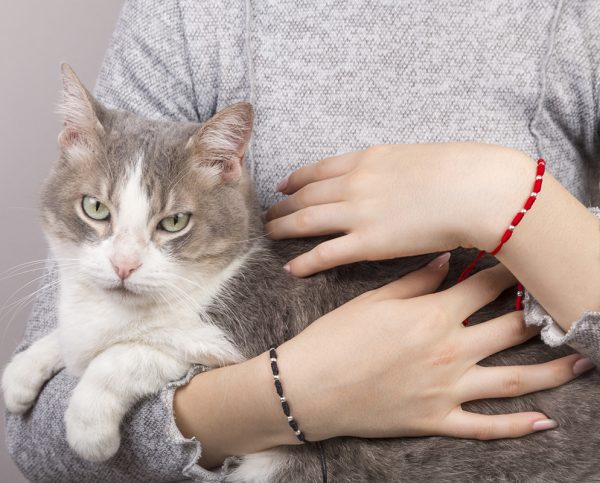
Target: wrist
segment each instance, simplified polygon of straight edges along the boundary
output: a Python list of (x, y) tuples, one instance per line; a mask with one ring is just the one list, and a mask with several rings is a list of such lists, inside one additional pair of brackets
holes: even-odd
[(270, 369), (268, 353), (263, 354), (242, 363), (215, 369), (197, 375), (186, 385), (176, 390), (174, 397), (174, 410), (177, 425), (183, 435), (188, 438), (196, 437), (202, 444), (202, 456), (199, 462), (204, 468), (210, 468), (220, 465), (227, 456), (259, 452), (277, 446), (295, 444), (299, 443), (290, 429), (283, 414), (274, 390), (272, 375)]
[(497, 246), (503, 234), (516, 213), (522, 208), (524, 202), (530, 195), (536, 168), (535, 162), (522, 152), (513, 149), (495, 146), (492, 150), (486, 153), (486, 163), (479, 162), (480, 167), (475, 174), (474, 185), (470, 193), (469, 202), (472, 207), (464, 221), (461, 246), (468, 248), (476, 248), (490, 252)]
[[(335, 398), (337, 391), (326, 363), (310, 355), (314, 347), (304, 347), (303, 342), (293, 339), (281, 345), (277, 350), (281, 383), (292, 414), (297, 422), (307, 441), (319, 441), (344, 435), (344, 431), (340, 428), (341, 420), (340, 401)], [(335, 417), (330, 416), (335, 413)]]
[(279, 397), (275, 388), (270, 362), (270, 356), (268, 350), (260, 355), (246, 362), (248, 375), (241, 374), (241, 377), (248, 381), (249, 386), (260, 388), (256, 392), (256, 404), (261, 407), (259, 419), (262, 429), (261, 428), (264, 449), (285, 445), (296, 445), (301, 444), (289, 426), (285, 415), (282, 409)]

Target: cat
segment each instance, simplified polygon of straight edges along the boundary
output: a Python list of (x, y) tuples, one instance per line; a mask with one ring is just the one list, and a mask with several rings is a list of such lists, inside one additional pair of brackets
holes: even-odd
[[(364, 292), (383, 285), (428, 263), (436, 254), (344, 266), (304, 279), (293, 278), (281, 269), (285, 262), (319, 243), (314, 239), (272, 242), (265, 238), (256, 194), (242, 163), (252, 130), (253, 107), (244, 101), (227, 107), (203, 124), (146, 120), (131, 113), (107, 109), (89, 93), (69, 66), (63, 65), (63, 129), (59, 137), (60, 155), (42, 193), (42, 225), (58, 263), (61, 284), (57, 328), (14, 357), (3, 373), (2, 386), (8, 411), (22, 414), (32, 407), (43, 384), (62, 368), (79, 378), (64, 416), (68, 443), (84, 459), (102, 463), (119, 451), (121, 420), (137, 401), (158, 391), (168, 382), (182, 378), (195, 363), (215, 367), (237, 363), (256, 356), (294, 336), (319, 317)], [(470, 402), (464, 408), (487, 414), (539, 410), (559, 421), (560, 429), (513, 440), (479, 441), (440, 437), (375, 439), (337, 438), (322, 442), (332, 482), (381, 481), (600, 481), (599, 443), (595, 437), (600, 429), (600, 376), (595, 371), (559, 388), (521, 397)], [(228, 459), (225, 468), (227, 481), (319, 481), (322, 474), (316, 447), (301, 444)], [(537, 339), (484, 360), (483, 365), (526, 364), (545, 361), (570, 352), (569, 348), (550, 349)], [(469, 319), (473, 324), (513, 310), (514, 291), (509, 291)], [(472, 251), (456, 249), (444, 288), (455, 282), (461, 269), (472, 259)], [(480, 269), (495, 263), (490, 257), (483, 260)]]

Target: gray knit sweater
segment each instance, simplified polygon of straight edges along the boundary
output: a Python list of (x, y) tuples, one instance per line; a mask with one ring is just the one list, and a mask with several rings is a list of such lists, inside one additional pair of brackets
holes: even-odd
[[(534, 157), (545, 156), (550, 171), (587, 207), (600, 205), (600, 2), (596, 0), (465, 0), (449, 2), (445, 0), (318, 0), (236, 0), (127, 0), (97, 85), (96, 94), (106, 104), (154, 118), (201, 121), (236, 100), (250, 100), (256, 108), (255, 132), (248, 163), (265, 207), (278, 199), (273, 188), (281, 177), (297, 167), (331, 154), (360, 149), (376, 143), (416, 143), (471, 140), (515, 147)], [(201, 442), (184, 439), (176, 428), (171, 410), (175, 383), (136, 406), (123, 423), (124, 438), (118, 456), (101, 465), (78, 460), (66, 443), (62, 418), (74, 380), (62, 370), (45, 387), (30, 415), (7, 417), (9, 451), (26, 476), (33, 481), (90, 481), (175, 481), (189, 476), (202, 481), (219, 480), (219, 473), (204, 470), (195, 463), (201, 453)], [(526, 317), (529, 323), (545, 325), (544, 340), (554, 345), (566, 342), (600, 363), (600, 313), (585, 313), (566, 336), (532, 297), (526, 296)], [(19, 351), (56, 325), (56, 290), (40, 293)]]

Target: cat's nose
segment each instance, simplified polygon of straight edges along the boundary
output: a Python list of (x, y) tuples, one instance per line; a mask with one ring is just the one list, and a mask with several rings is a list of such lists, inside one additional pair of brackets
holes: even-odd
[(137, 269), (141, 266), (141, 261), (134, 259), (125, 259), (117, 260), (111, 259), (112, 266), (115, 272), (121, 280), (125, 280)]

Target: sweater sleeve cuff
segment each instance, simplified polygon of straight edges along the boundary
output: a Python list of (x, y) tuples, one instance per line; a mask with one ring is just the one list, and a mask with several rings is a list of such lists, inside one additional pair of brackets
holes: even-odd
[(196, 365), (190, 369), (185, 377), (177, 381), (170, 383), (162, 390), (161, 395), (167, 419), (167, 439), (169, 443), (180, 447), (188, 461), (186, 465), (183, 469), (182, 476), (196, 481), (207, 482), (223, 482), (227, 465), (230, 464), (229, 457), (222, 466), (214, 470), (209, 470), (204, 468), (198, 464), (202, 449), (201, 442), (194, 438), (190, 439), (183, 436), (176, 424), (175, 416), (173, 408), (173, 403), (175, 391), (180, 387), (187, 384), (197, 374), (206, 371), (206, 367), (200, 365)]
[[(573, 323), (570, 329), (566, 332), (558, 325), (541, 305), (528, 291), (525, 291), (524, 300), (524, 317), (527, 325), (542, 326), (541, 335), (542, 340), (551, 347), (556, 347), (565, 344), (570, 346), (582, 354), (590, 358), (598, 368), (600, 365), (600, 312), (587, 311), (578, 320)], [(590, 208), (591, 212), (600, 218), (600, 208)]]

